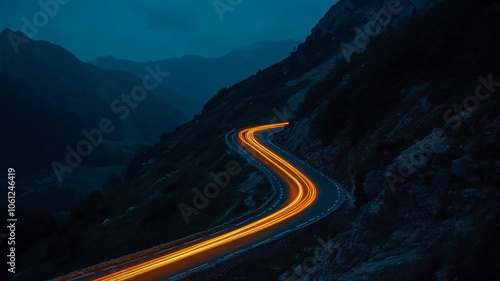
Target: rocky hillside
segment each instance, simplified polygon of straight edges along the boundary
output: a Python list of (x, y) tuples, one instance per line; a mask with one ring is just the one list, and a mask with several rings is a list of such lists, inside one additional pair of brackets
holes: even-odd
[[(333, 71), (307, 94), (304, 105), (294, 124), (280, 136), (279, 143), (343, 182), (357, 198), (357, 215), (347, 231), (338, 234), (329, 242), (337, 246), (333, 252), (328, 249), (322, 251), (328, 258), (313, 266), (308, 265), (296, 267), (294, 272), (280, 276), (284, 280), (333, 280), (494, 280), (498, 274), (499, 196), (500, 135), (499, 86), (500, 78), (498, 40), (490, 39), (499, 27), (494, 15), (500, 11), (498, 3), (491, 1), (479, 4), (472, 1), (444, 1), (429, 12), (414, 14), (408, 22), (402, 20), (395, 29), (373, 40), (364, 53), (356, 57), (347, 65), (340, 59)], [(324, 18), (318, 28), (328, 30), (329, 20)], [(412, 1), (420, 5), (425, 1)]]

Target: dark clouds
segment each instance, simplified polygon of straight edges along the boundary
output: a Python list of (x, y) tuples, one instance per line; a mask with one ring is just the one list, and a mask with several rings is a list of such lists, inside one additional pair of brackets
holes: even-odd
[[(317, 22), (337, 0), (297, 0), (293, 1), (277, 0), (273, 1), (255, 0), (245, 0), (231, 11), (224, 14), (224, 21), (220, 19), (213, 5), (213, 0), (66, 0), (67, 4), (61, 6), (59, 11), (54, 17), (50, 17), (48, 23), (37, 31), (35, 39), (44, 39), (63, 46), (85, 60), (110, 54), (122, 58), (137, 60), (151, 60), (186, 54), (198, 54), (206, 56), (218, 56), (240, 46), (263, 40), (273, 40), (290, 39), (303, 40)], [(23, 27), (22, 16), (32, 20), (35, 13), (41, 10), (37, 0), (0, 0), (0, 28), (8, 27), (17, 30)], [(46, 2), (57, 0), (40, 0)], [(228, 0), (219, 0), (226, 3)]]
[(147, 16), (148, 20), (148, 29), (157, 31), (166, 30), (185, 32), (189, 32), (193, 31), (196, 24), (198, 20), (198, 14), (194, 13), (192, 15), (186, 16), (180, 15), (180, 13), (172, 12), (168, 14), (162, 11), (156, 10), (154, 11), (150, 11)]

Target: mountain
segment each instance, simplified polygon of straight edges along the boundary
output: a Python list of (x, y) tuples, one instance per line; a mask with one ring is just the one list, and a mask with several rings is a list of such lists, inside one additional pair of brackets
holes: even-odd
[(145, 65), (159, 63), (162, 67), (170, 72), (170, 76), (164, 81), (163, 85), (186, 99), (173, 103), (190, 115), (199, 113), (205, 102), (223, 87), (227, 87), (283, 59), (300, 43), (291, 39), (283, 41), (263, 41), (236, 49), (220, 57), (214, 58), (206, 58), (201, 56), (189, 55), (178, 58), (171, 58), (155, 62), (137, 62), (126, 60), (119, 60), (111, 56), (94, 59), (93, 63), (102, 68), (127, 71), (141, 78), (145, 73)]
[[(156, 96), (169, 94), (167, 89), (160, 86), (151, 75), (148, 81), (153, 86), (151, 92), (144, 92), (143, 80), (126, 72), (106, 70), (80, 61), (72, 54), (63, 48), (44, 41), (37, 41), (26, 38), (24, 34), (6, 29), (0, 35), (0, 94), (2, 101), (2, 109), (0, 113), (1, 155), (1, 167), (12, 166), (24, 171), (23, 180), (50, 182), (54, 185), (59, 185), (69, 173), (59, 176), (54, 173), (54, 161), (64, 165), (66, 170), (73, 169), (67, 160), (68, 151), (78, 152), (83, 160), (73, 162), (81, 162), (82, 167), (105, 167), (115, 165), (123, 166), (139, 146), (153, 143), (158, 140), (162, 133), (173, 130), (188, 119), (178, 109)], [(101, 189), (98, 181), (89, 189)], [(157, 71), (156, 65), (151, 65), (152, 73)], [(34, 184), (25, 184), (26, 189), (32, 188)], [(156, 73), (160, 80), (162, 73)], [(56, 169), (61, 172), (61, 164)], [(103, 133), (102, 126), (108, 129)], [(90, 140), (92, 145), (88, 146)]]
[[(206, 103), (200, 115), (162, 138), (161, 142), (135, 156), (123, 177), (100, 193), (94, 193), (75, 209), (68, 223), (53, 226), (51, 234), (30, 236), (39, 247), (25, 251), (19, 263), (27, 276), (52, 277), (197, 233), (259, 210), (272, 196), (274, 190), (261, 172), (227, 147), (224, 137), (231, 130), (288, 119), (292, 122), (280, 133), (272, 137), (275, 143), (342, 183), (356, 200), (353, 206), (347, 205), (318, 222), (299, 231), (293, 231), (272, 243), (252, 249), (186, 278), (193, 280), (462, 280), (497, 280), (500, 225), (499, 215), (500, 119), (499, 75), (500, 43), (496, 38), (500, 23), (497, 18), (500, 8), (498, 1), (447, 0), (425, 1), (340, 0), (323, 17), (307, 39), (288, 58), (220, 91)], [(230, 161), (237, 161), (243, 169), (224, 190), (186, 224), (178, 207), (182, 203), (193, 205), (194, 189), (202, 190), (213, 180), (210, 175), (224, 170)]]

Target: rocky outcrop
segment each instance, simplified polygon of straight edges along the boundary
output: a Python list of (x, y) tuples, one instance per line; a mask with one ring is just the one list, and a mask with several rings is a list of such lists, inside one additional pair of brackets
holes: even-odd
[[(493, 266), (491, 260), (483, 264), (479, 263), (493, 257), (498, 249), (498, 243), (492, 243), (500, 233), (499, 209), (497, 203), (500, 198), (498, 187), (498, 154), (489, 154), (481, 144), (485, 141), (481, 136), (488, 135), (498, 143), (499, 130), (493, 131), (496, 126), (496, 120), (483, 121), (484, 125), (477, 136), (458, 146), (464, 148), (473, 146), (479, 148), (475, 153), (458, 156), (466, 151), (458, 151), (456, 159), (449, 159), (448, 155), (437, 155), (429, 161), (428, 166), (399, 186), (395, 191), (391, 191), (384, 179), (384, 170), (376, 170), (368, 173), (363, 184), (363, 190), (376, 197), (359, 209), (359, 214), (349, 230), (333, 238), (332, 242), (339, 246), (333, 254), (323, 251), (329, 258), (319, 263), (302, 280), (455, 280), (471, 280), (477, 278), (470, 274), (476, 270), (487, 270), (489, 266)], [(479, 161), (479, 155), (483, 155)]]

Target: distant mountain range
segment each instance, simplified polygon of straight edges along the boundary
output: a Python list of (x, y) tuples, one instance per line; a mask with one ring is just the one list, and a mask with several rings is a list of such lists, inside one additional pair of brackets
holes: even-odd
[[(26, 195), (23, 200), (28, 203), (23, 205), (39, 212), (49, 211), (53, 214), (67, 211), (80, 194), (85, 194), (93, 190), (100, 190), (111, 173), (120, 174), (135, 153), (145, 146), (157, 142), (162, 134), (169, 132), (190, 120), (193, 114), (200, 111), (203, 104), (223, 86), (228, 86), (259, 70), (286, 57), (298, 42), (292, 41), (262, 42), (235, 50), (221, 57), (211, 59), (198, 56), (187, 56), (155, 62), (135, 62), (119, 60), (109, 57), (97, 59), (94, 63), (102, 67), (81, 61), (66, 49), (46, 41), (29, 39), (25, 34), (6, 29), (0, 33), (0, 95), (2, 102), (0, 113), (0, 166), (3, 170), (11, 166), (24, 172), (18, 192)], [(67, 202), (51, 210), (44, 207), (55, 202)], [(111, 128), (108, 132), (103, 132), (103, 126)]]
[[(136, 62), (128, 60), (120, 60), (112, 56), (103, 57), (95, 59), (91, 63), (106, 69), (127, 71), (139, 77), (143, 77), (146, 73), (145, 68), (148, 65), (160, 64), (162, 68), (169, 72), (170, 76), (162, 84), (183, 98), (172, 103), (189, 115), (200, 112), (203, 105), (223, 87), (228, 87), (255, 73), (259, 70), (265, 68), (286, 58), (300, 42), (292, 40), (284, 40), (282, 41), (263, 41), (236, 49), (220, 57), (214, 58), (209, 58), (193, 55), (187, 55), (180, 58), (170, 58), (153, 62)], [(170, 101), (169, 97), (165, 98)]]

